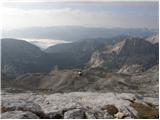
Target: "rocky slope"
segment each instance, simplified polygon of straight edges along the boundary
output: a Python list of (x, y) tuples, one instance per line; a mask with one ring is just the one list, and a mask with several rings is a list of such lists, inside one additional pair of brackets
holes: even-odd
[[(109, 73), (105, 72), (102, 70), (84, 70), (82, 71), (82, 75), (79, 75), (78, 72), (80, 70), (55, 70), (51, 72), (48, 74), (37, 73), (33, 74), (25, 74), (20, 76), (13, 80), (9, 90), (8, 88), (7, 91), (12, 91), (18, 89), (22, 89), (23, 91), (27, 91), (29, 90), (37, 93), (48, 93), (65, 92), (82, 91), (87, 92), (85, 91), (100, 92), (114, 92), (112, 91), (123, 93), (121, 92), (134, 93), (138, 93), (146, 96), (150, 96), (153, 97), (158, 96), (158, 71), (156, 67), (151, 70), (146, 71), (146, 72), (130, 74), (118, 73)], [(6, 82), (2, 78), (2, 84)]]
[(148, 41), (152, 43), (153, 44), (159, 43), (159, 34), (158, 34), (151, 36), (146, 39)]
[(5, 88), (12, 86), (13, 81), (8, 77), (5, 73), (1, 72), (1, 87), (2, 89)]
[(121, 93), (121, 94), (110, 92), (112, 93), (96, 93), (84, 92), (86, 93), (80, 92), (74, 92), (70, 93), (65, 93), (63, 94), (59, 93), (48, 95), (44, 94), (44, 95), (30, 93), (10, 94), (8, 93), (2, 94), (2, 103), (1, 110), (2, 112), (1, 117), (4, 119), (20, 118), (19, 119), (33, 118), (38, 119), (36, 118), (58, 119), (63, 119), (61, 118), (70, 119), (107, 119), (122, 118), (126, 119), (135, 118), (139, 118), (143, 119), (150, 118), (157, 118), (159, 117), (158, 112), (158, 98), (143, 97), (143, 96), (136, 94)]
[(152, 44), (149, 42), (145, 41), (145, 39), (133, 38), (125, 38), (127, 39), (122, 39), (116, 42), (113, 46), (105, 48), (102, 50), (97, 51), (93, 54), (89, 63), (89, 68), (102, 68), (108, 71), (112, 71), (116, 72), (120, 69), (125, 67), (123, 66), (131, 66), (136, 65), (143, 66), (141, 67), (145, 70), (153, 66), (154, 65), (158, 64), (158, 58), (159, 52), (158, 54), (159, 45), (157, 44)]
[(84, 40), (77, 42), (62, 44), (57, 45), (49, 47), (44, 51), (54, 57), (53, 60), (53, 61), (57, 59), (57, 63), (55, 62), (60, 68), (67, 68), (65, 69), (72, 68), (83, 68), (87, 63), (90, 59), (93, 52), (104, 47), (106, 43), (112, 42), (107, 39), (99, 38), (95, 39), (87, 40)]

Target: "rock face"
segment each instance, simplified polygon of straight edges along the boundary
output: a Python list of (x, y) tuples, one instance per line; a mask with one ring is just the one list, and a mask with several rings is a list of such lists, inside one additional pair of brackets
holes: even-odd
[[(48, 95), (38, 95), (32, 93), (10, 94), (6, 93), (2, 95), (2, 105), (3, 107), (1, 108), (2, 114), (2, 118), (45, 118), (56, 119), (60, 118), (75, 119), (85, 119), (85, 118), (89, 119), (93, 119), (98, 118), (96, 119), (119, 118), (139, 118), (144, 117), (153, 118), (158, 116), (158, 96), (157, 98), (149, 97), (144, 97), (140, 95), (137, 94), (137, 95), (125, 93), (104, 93), (78, 92), (75, 92), (71, 93), (66, 93), (60, 94), (60, 93)], [(34, 104), (32, 104), (33, 108), (31, 110), (31, 104), (25, 104), (29, 106), (30, 107), (28, 107), (21, 103), (28, 103), (28, 101), (32, 101), (32, 103), (38, 104), (38, 109), (35, 109)], [(148, 110), (150, 113), (150, 115), (146, 115), (146, 113), (143, 114), (142, 110), (145, 108), (147, 112)], [(38, 114), (41, 110), (42, 114)], [(11, 102), (14, 101), (16, 102)]]
[(97, 51), (93, 53), (90, 61), (91, 67), (92, 68), (96, 68), (102, 66), (102, 65), (104, 62), (104, 61), (101, 57), (101, 56), (100, 52)]
[(108, 71), (114, 72), (119, 70), (120, 69), (125, 65), (132, 66), (132, 67), (130, 68), (135, 68), (133, 65), (137, 64), (142, 66), (145, 69), (147, 69), (153, 66), (154, 65), (158, 64), (158, 44), (153, 44), (147, 41), (144, 40), (146, 39), (132, 38), (126, 38), (118, 41), (112, 46), (110, 48), (110, 46), (101, 50), (97, 51), (93, 54), (91, 59), (89, 63), (90, 68), (102, 68)]
[(152, 36), (147, 38), (148, 39), (145, 39), (153, 44), (159, 43), (159, 34), (155, 35)]
[(25, 111), (27, 112), (23, 111), (11, 111), (3, 113), (1, 115), (2, 120), (3, 119), (41, 119), (39, 117), (31, 112)]
[(142, 65), (134, 64), (132, 65), (125, 65), (117, 72), (120, 73), (132, 74), (137, 73), (141, 73), (145, 70), (144, 69)]

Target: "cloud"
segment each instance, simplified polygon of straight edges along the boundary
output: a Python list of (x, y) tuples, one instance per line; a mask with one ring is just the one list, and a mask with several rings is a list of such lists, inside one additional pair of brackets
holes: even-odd
[(26, 38), (28, 39), (22, 38), (17, 38), (15, 39), (24, 40), (31, 43), (32, 44), (33, 44), (41, 48), (41, 49), (45, 49), (51, 46), (64, 43), (70, 43), (67, 41), (62, 40), (50, 39), (36, 39)]
[[(71, 7), (70, 6), (61, 8), (43, 9), (31, 9), (29, 10), (12, 7), (3, 7), (3, 26), (4, 30), (19, 29), (17, 28), (30, 27), (37, 26), (44, 27), (48, 26), (67, 25), (71, 25), (93, 27), (128, 27), (126, 28), (133, 27), (131, 28), (138, 27), (142, 27), (153, 28), (158, 26), (158, 17), (157, 12), (154, 12), (155, 10), (152, 11), (148, 4), (146, 5), (149, 9), (148, 8), (148, 14), (146, 10), (145, 8), (145, 12), (143, 10), (139, 9), (139, 11), (133, 12), (135, 8), (135, 10), (139, 7), (143, 6), (144, 9), (145, 5), (140, 5), (136, 4), (132, 9), (124, 12), (121, 8), (124, 7), (122, 4), (118, 4), (117, 10), (113, 9), (108, 10), (106, 9), (98, 11), (95, 7), (93, 11), (92, 11), (88, 9), (83, 10), (83, 7), (79, 8)], [(111, 5), (111, 8), (114, 8), (116, 5), (115, 6)], [(127, 5), (132, 7), (131, 3)], [(89, 4), (87, 8), (91, 7)]]

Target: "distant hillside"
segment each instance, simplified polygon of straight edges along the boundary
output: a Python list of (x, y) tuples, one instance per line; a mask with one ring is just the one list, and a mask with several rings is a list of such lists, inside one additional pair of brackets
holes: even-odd
[(49, 59), (46, 53), (42, 52), (39, 48), (27, 42), (20, 40), (6, 38), (1, 40), (1, 44), (2, 48), (1, 47), (2, 55), (2, 70), (3, 72), (8, 74), (9, 76), (26, 73), (29, 72), (43, 72), (47, 70), (45, 69), (49, 66), (48, 61), (49, 63)]
[(30, 38), (49, 39), (54, 39), (70, 41), (77, 41), (82, 39), (95, 38), (101, 37), (104, 38), (109, 38), (121, 35), (126, 35), (136, 37), (146, 37), (150, 36), (154, 34), (158, 34), (158, 29), (146, 29), (140, 28), (136, 29), (130, 28), (94, 28), (78, 26), (54, 26), (50, 27), (35, 27), (20, 29), (9, 31), (4, 31), (3, 33), (3, 37), (18, 38)]
[(108, 44), (112, 44), (117, 40), (118, 40), (122, 38), (124, 38), (127, 36), (117, 36), (119, 37), (107, 38), (101, 38), (87, 39), (82, 40), (70, 43), (67, 43), (55, 45), (50, 47), (46, 49), (45, 48), (45, 52), (50, 53), (65, 53), (63, 52), (67, 53), (82, 52), (87, 52), (96, 50), (101, 49), (107, 44), (110, 45)]

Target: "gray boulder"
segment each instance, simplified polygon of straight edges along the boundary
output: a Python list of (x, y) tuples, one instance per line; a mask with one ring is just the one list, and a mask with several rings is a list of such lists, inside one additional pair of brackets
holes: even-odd
[(64, 119), (84, 119), (85, 117), (85, 112), (81, 109), (72, 109), (74, 110), (70, 110), (64, 113)]
[(104, 119), (105, 112), (100, 110), (96, 111), (95, 110), (95, 115), (96, 119)]
[(1, 116), (2, 119), (40, 119), (38, 116), (31, 112), (27, 111), (7, 111), (9, 112), (2, 113)]
[(89, 110), (85, 111), (86, 120), (87, 119), (96, 119), (95, 114), (96, 113), (92, 110)]
[(41, 116), (43, 113), (43, 112), (40, 105), (37, 104), (31, 101), (17, 100), (7, 100), (3, 101), (2, 99), (2, 108), (6, 109), (8, 111), (13, 111), (17, 110), (24, 111), (29, 111), (36, 114)]
[(104, 117), (104, 119), (114, 119), (114, 117), (107, 112), (105, 112)]
[(52, 112), (45, 114), (45, 118), (50, 119), (62, 119), (63, 117), (63, 113), (60, 111), (56, 112)]

